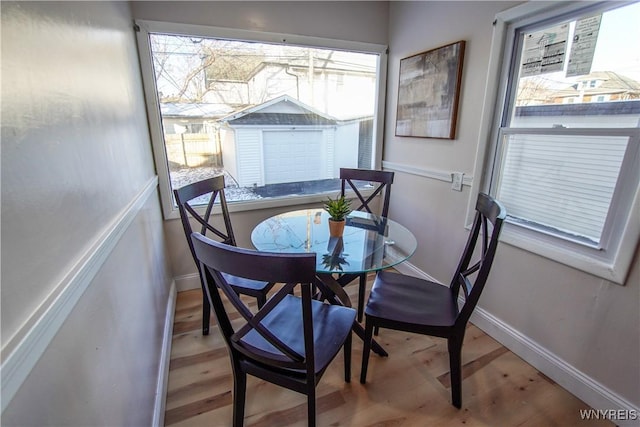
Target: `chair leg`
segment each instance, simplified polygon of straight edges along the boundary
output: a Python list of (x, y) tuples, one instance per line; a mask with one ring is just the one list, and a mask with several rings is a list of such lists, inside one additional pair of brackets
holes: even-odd
[(308, 427), (316, 427), (316, 411), (315, 404), (316, 406), (315, 395), (315, 384), (308, 384), (309, 389), (307, 394), (308, 406)]
[(246, 373), (242, 371), (238, 365), (232, 362), (233, 366), (234, 381), (233, 396), (233, 427), (243, 427), (244, 421), (244, 416), (246, 393)]
[(345, 377), (345, 382), (350, 384), (351, 370), (351, 359), (352, 337), (352, 333), (349, 334), (344, 344), (344, 355)]
[(366, 317), (365, 328), (365, 332), (362, 357), (362, 361), (360, 381), (361, 384), (365, 384), (371, 347), (373, 328), (374, 327), (373, 322), (369, 317)]
[(461, 408), (461, 393), (462, 381), (461, 362), (462, 340), (454, 337), (448, 339), (448, 348), (450, 363), (450, 376), (452, 399), (452, 404), (457, 408)]
[(359, 279), (358, 304), (357, 319), (360, 324), (363, 318), (364, 304), (366, 285), (366, 281), (367, 279), (366, 274), (360, 274)]
[(210, 317), (211, 312), (211, 308), (207, 297), (203, 289), (203, 303), (202, 330), (202, 334), (204, 335), (208, 335), (209, 333)]

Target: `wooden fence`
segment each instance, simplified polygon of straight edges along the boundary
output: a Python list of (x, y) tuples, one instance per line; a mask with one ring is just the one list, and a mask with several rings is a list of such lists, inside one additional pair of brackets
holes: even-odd
[(222, 167), (222, 154), (220, 142), (215, 134), (196, 134), (184, 133), (182, 134), (165, 134), (165, 143), (168, 161), (171, 166), (186, 167), (196, 167), (201, 166)]

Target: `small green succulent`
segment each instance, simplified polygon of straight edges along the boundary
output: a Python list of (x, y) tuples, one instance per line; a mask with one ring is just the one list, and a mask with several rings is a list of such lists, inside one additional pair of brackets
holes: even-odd
[(334, 199), (328, 197), (328, 200), (324, 204), (324, 210), (329, 214), (331, 219), (335, 221), (340, 221), (345, 219), (347, 215), (351, 212), (351, 201), (347, 199), (343, 196), (339, 196)]

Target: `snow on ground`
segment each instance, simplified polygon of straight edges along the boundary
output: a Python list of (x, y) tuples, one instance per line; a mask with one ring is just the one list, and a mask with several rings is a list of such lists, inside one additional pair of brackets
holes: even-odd
[[(260, 187), (240, 187), (235, 179), (221, 168), (202, 166), (204, 167), (183, 168), (170, 171), (171, 177), (172, 188), (176, 189), (188, 184), (199, 181), (219, 175), (224, 173), (225, 179), (225, 195), (228, 202), (256, 200), (258, 199), (327, 193), (327, 195), (334, 195), (340, 191), (340, 180), (336, 178), (295, 182), (288, 182), (276, 184), (270, 184)], [(208, 201), (210, 196), (206, 195), (196, 202), (205, 205)]]
[[(216, 176), (221, 174), (225, 174), (225, 194), (227, 201), (241, 201), (261, 199), (261, 196), (256, 194), (249, 188), (243, 187), (239, 187), (234, 178), (227, 173), (222, 168), (208, 167), (195, 167), (191, 168), (186, 168), (170, 171), (172, 188), (176, 189), (188, 184)], [(205, 204), (208, 200), (207, 196), (204, 202)]]

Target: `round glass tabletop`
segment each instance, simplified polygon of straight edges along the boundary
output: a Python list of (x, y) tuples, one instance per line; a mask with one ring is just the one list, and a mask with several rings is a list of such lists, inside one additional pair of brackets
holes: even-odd
[(354, 274), (375, 271), (395, 266), (412, 256), (416, 249), (417, 242), (414, 236), (407, 228), (392, 220), (363, 212), (355, 211), (349, 214), (343, 236), (339, 238), (329, 237), (328, 215), (322, 208), (286, 212), (264, 220), (255, 227), (251, 235), (252, 244), (260, 251), (287, 253), (298, 252), (313, 252), (317, 254), (316, 269), (317, 273), (335, 273)]

